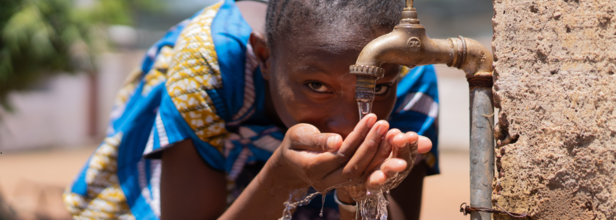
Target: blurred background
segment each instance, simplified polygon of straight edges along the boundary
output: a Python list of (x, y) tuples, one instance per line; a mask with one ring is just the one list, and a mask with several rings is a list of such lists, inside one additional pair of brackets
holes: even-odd
[[(0, 219), (70, 219), (62, 203), (61, 194), (85, 163), (104, 135), (114, 96), (128, 74), (138, 66), (147, 48), (161, 38), (167, 29), (201, 9), (218, 1), (212, 0), (0, 0)], [(463, 72), (443, 66), (437, 66), (440, 98), (440, 131), (441, 175), (426, 177), (421, 219), (468, 219), (459, 212), (459, 205), (469, 200), (468, 136), (469, 132), (468, 88)], [(478, 40), (489, 48), (492, 34), (492, 0), (414, 0), (420, 19), (431, 38), (446, 38), (460, 35)]]

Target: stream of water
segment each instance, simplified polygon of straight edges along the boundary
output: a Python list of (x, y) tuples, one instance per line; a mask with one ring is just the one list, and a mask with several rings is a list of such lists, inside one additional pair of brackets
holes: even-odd
[(372, 104), (372, 102), (357, 101), (359, 110), (360, 120), (364, 117), (371, 112)]

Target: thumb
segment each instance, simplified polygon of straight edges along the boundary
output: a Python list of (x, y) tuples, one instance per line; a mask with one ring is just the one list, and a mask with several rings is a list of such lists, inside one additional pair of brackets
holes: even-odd
[(296, 150), (300, 150), (318, 152), (334, 152), (338, 150), (342, 144), (342, 138), (340, 135), (332, 133), (321, 133), (315, 126), (308, 124), (299, 124), (292, 127), (286, 134), (291, 138), (291, 144), (290, 148)]

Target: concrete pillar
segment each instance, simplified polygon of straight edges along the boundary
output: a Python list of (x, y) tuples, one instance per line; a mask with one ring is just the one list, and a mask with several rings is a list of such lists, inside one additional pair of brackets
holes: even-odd
[[(493, 49), (495, 60), (495, 106), (500, 106), (499, 121), (494, 134), (497, 138), (496, 159), (497, 170), (492, 196), (493, 208), (503, 207), (509, 211), (530, 214), (532, 219), (616, 219), (616, 74), (616, 0), (494, 0), (494, 28)], [(509, 219), (503, 215), (495, 215), (495, 219)]]

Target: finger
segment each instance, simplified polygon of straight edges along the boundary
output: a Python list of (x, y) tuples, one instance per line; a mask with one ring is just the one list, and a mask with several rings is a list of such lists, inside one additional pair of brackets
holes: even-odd
[(400, 173), (408, 169), (408, 163), (404, 160), (396, 158), (386, 160), (381, 166), (380, 169), (372, 172), (368, 178), (366, 183), (366, 187), (370, 189), (378, 189), (386, 183), (388, 179), (393, 178)]
[(410, 158), (412, 152), (416, 153), (417, 148), (417, 144), (419, 136), (416, 133), (412, 132), (408, 132), (405, 134), (399, 134), (395, 136), (392, 140), (393, 150), (393, 157), (396, 158)]
[(361, 120), (350, 134), (346, 138), (342, 144), (338, 153), (345, 161), (349, 159), (355, 152), (359, 146), (364, 140), (367, 134), (376, 122), (377, 118), (376, 115), (371, 113), (367, 115)]
[(329, 188), (333, 187), (336, 188), (346, 186), (359, 185), (363, 182), (361, 178), (353, 178), (355, 179), (347, 178), (343, 177), (342, 172), (344, 168), (340, 167), (324, 176), (317, 182), (311, 185), (314, 187), (317, 188)]
[(383, 185), (384, 185), (387, 180), (387, 178), (383, 171), (379, 170), (375, 171), (369, 176), (367, 183), (366, 181), (366, 188), (371, 189), (378, 189)]
[(381, 166), (379, 170), (376, 170), (369, 175), (365, 184), (368, 189), (377, 189), (381, 187), (386, 183), (389, 178), (393, 178), (401, 172), (406, 171), (408, 163), (401, 159), (393, 158), (385, 161)]
[(405, 160), (397, 158), (391, 158), (393, 159), (389, 159), (382, 164), (381, 166), (381, 170), (385, 175), (386, 178), (390, 178), (394, 177), (397, 173), (405, 171), (408, 167), (408, 163)]
[(342, 138), (339, 134), (325, 133), (321, 133), (315, 126), (308, 124), (299, 124), (292, 127), (286, 134), (290, 136), (291, 144), (291, 149), (318, 152), (333, 152), (337, 151), (340, 147), (342, 143)]
[(385, 121), (378, 121), (372, 128), (363, 142), (355, 153), (351, 159), (343, 169), (343, 175), (348, 178), (357, 178), (363, 176), (368, 166), (371, 162), (375, 155), (379, 150), (379, 146), (384, 136), (389, 129), (389, 123)]
[(306, 135), (305, 139), (307, 140), (298, 141), (298, 143), (292, 145), (292, 150), (299, 150), (317, 152), (337, 152), (342, 144), (342, 137), (337, 134), (327, 133), (323, 133), (319, 134)]
[(381, 140), (380, 146), (378, 151), (375, 155), (367, 169), (368, 170), (373, 170), (376, 168), (391, 155), (392, 151), (392, 146), (391, 142), (393, 137), (401, 133), (400, 130), (396, 129), (391, 129), (386, 133), (385, 137), (382, 142)]
[(420, 136), (418, 142), (418, 147), (417, 152), (421, 154), (426, 153), (430, 151), (432, 147), (432, 143), (430, 139), (424, 136)]
[[(330, 152), (316, 153), (309, 151), (299, 150), (286, 150), (286, 157), (294, 164), (299, 168), (298, 172), (303, 173), (306, 180), (310, 180), (309, 181), (311, 185), (318, 182), (323, 182), (322, 180), (332, 172), (334, 172), (338, 170), (342, 170), (343, 166), (339, 162), (339, 155)], [(330, 187), (331, 181), (324, 185)]]

